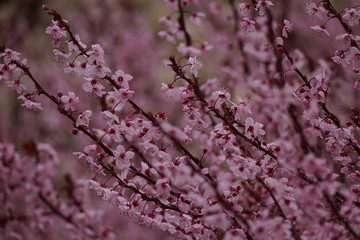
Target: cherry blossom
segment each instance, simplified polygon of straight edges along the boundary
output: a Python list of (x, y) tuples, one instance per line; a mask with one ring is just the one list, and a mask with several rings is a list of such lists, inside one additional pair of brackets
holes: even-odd
[(251, 137), (258, 137), (265, 134), (265, 131), (262, 129), (263, 125), (263, 124), (258, 123), (253, 120), (252, 118), (248, 117), (245, 121), (245, 135), (247, 135)]
[(315, 16), (320, 19), (323, 19), (323, 15), (325, 12), (324, 8), (320, 7), (322, 6), (318, 6), (313, 2), (309, 2), (311, 3), (307, 3), (306, 6), (307, 13), (312, 16)]
[(240, 3), (239, 6), (240, 12), (243, 17), (250, 17), (251, 7), (252, 6), (248, 3)]
[(123, 88), (128, 89), (129, 87), (129, 86), (128, 82), (133, 79), (133, 76), (129, 75), (130, 74), (126, 74), (121, 70), (117, 70), (113, 76), (112, 74), (112, 78)]
[(320, 25), (317, 25), (310, 28), (313, 29), (316, 33), (317, 34), (322, 37), (326, 37), (324, 36), (326, 35), (330, 37), (330, 34), (327, 29), (326, 26), (322, 25), (318, 26)]
[(52, 21), (53, 25), (48, 27), (47, 27), (45, 32), (50, 35), (53, 39), (52, 41), (52, 45), (55, 47), (59, 47), (60, 45), (60, 39), (65, 37), (67, 36), (66, 31), (62, 28), (64, 27), (59, 26), (59, 23), (55, 20)]
[(196, 78), (198, 75), (198, 70), (202, 67), (202, 63), (198, 60), (197, 59), (196, 55), (195, 57), (190, 57), (189, 59), (190, 67), (190, 71)]
[(197, 12), (197, 13), (192, 14), (189, 19), (192, 23), (198, 26), (201, 25), (202, 21), (202, 19), (206, 17), (205, 13), (201, 12)]
[(217, 91), (212, 93), (212, 97), (211, 101), (212, 103), (212, 107), (219, 108), (220, 108), (221, 105), (227, 101), (230, 100), (230, 96), (231, 97), (228, 91), (226, 90), (220, 90), (222, 91)]
[(256, 10), (258, 10), (260, 15), (261, 15), (261, 16), (265, 14), (265, 10), (269, 7), (274, 5), (273, 4), (271, 1), (267, 0), (260, 0), (256, 5)]
[(79, 115), (76, 121), (76, 126), (79, 127), (79, 126), (83, 127), (87, 127), (89, 126), (90, 118), (92, 115), (92, 111), (88, 110), (87, 110), (83, 112), (79, 114)]
[(130, 99), (134, 92), (128, 89), (118, 89), (120, 90), (115, 90), (107, 93), (109, 94), (106, 96), (106, 100), (108, 104), (109, 108), (111, 108), (111, 110), (120, 111), (122, 111), (121, 110), (127, 101), (129, 99)]
[(115, 163), (116, 167), (120, 169), (120, 170), (124, 170), (129, 168), (131, 164), (130, 160), (135, 156), (134, 152), (130, 151), (125, 151), (124, 147), (122, 145), (118, 145), (114, 151)]
[(20, 60), (20, 53), (17, 52), (7, 48), (8, 49), (5, 49), (3, 53), (0, 54), (0, 57), (2, 57), (5, 64), (9, 64), (12, 61), (16, 61)]
[(43, 110), (43, 108), (40, 103), (34, 101), (32, 96), (27, 94), (23, 94), (25, 95), (21, 95), (17, 98), (22, 101), (24, 102), (20, 105), (32, 110)]
[(254, 31), (255, 29), (255, 21), (252, 20), (246, 17), (242, 18), (242, 19), (240, 23), (241, 27), (245, 29), (245, 31), (250, 32)]
[(86, 53), (89, 55), (88, 59), (90, 63), (96, 62), (96, 64), (99, 64), (104, 63), (105, 59), (104, 58), (104, 51), (100, 45), (99, 44), (95, 44), (91, 46), (91, 50), (90, 50)]
[(28, 89), (19, 81), (21, 80), (15, 80), (13, 81), (8, 81), (7, 84), (10, 88), (12, 88), (19, 94), (20, 94)]
[(77, 109), (77, 105), (79, 102), (79, 98), (77, 97), (76, 96), (74, 92), (68, 92), (68, 95), (65, 95), (61, 96), (61, 100), (64, 104), (64, 109), (67, 110), (71, 109), (71, 111), (75, 111)]
[(360, 12), (353, 8), (349, 8), (351, 9), (346, 9), (345, 12), (342, 17), (348, 22), (350, 26), (353, 26), (358, 25), (358, 24), (360, 20)]
[(89, 78), (85, 78), (87, 82), (83, 84), (83, 90), (88, 93), (92, 93), (100, 97), (104, 95), (105, 93), (104, 89), (106, 88), (98, 82), (100, 82), (100, 80), (99, 79)]
[(0, 64), (0, 80), (5, 80), (5, 81), (9, 79), (9, 65), (5, 64)]
[[(192, 46), (187, 46), (183, 43), (180, 43), (177, 48), (178, 52), (185, 56), (194, 55), (199, 55), (201, 54), (201, 50), (196, 48)], [(201, 62), (197, 60), (195, 60), (197, 61), (193, 60), (195, 61), (194, 64), (196, 63), (198, 66)], [(201, 65), (200, 67), (197, 68), (201, 68)], [(192, 58), (193, 59), (197, 57)]]
[(247, 99), (243, 99), (239, 97), (238, 100), (239, 104), (234, 103), (231, 107), (231, 108), (235, 114), (235, 119), (240, 119), (241, 117), (251, 113), (251, 109)]
[(293, 31), (293, 24), (289, 21), (285, 19), (284, 21), (284, 25), (282, 29), (282, 36), (286, 38), (287, 38), (289, 33)]

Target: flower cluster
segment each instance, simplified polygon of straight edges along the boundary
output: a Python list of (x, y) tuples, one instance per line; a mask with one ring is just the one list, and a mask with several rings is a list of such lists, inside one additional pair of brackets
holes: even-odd
[[(84, 239), (115, 239), (115, 236), (110, 229), (102, 225), (103, 216), (100, 211), (86, 207), (87, 191), (85, 182), (80, 179), (75, 179), (70, 175), (64, 175), (65, 185), (60, 187), (56, 187), (56, 168), (59, 164), (59, 160), (56, 152), (49, 144), (29, 142), (22, 147), (27, 154), (23, 155), (16, 152), (13, 145), (5, 142), (0, 142), (0, 179), (1, 183), (0, 187), (2, 193), (0, 197), (2, 203), (1, 218), (1, 236), (5, 239), (22, 239), (25, 237), (35, 239), (48, 238), (55, 239), (52, 231), (61, 233), (63, 238)], [(63, 235), (64, 231), (68, 234)]]
[[(62, 67), (65, 76), (81, 81), (80, 88), (67, 89), (59, 88), (53, 93), (29, 67), (28, 62), (16, 51), (6, 48), (1, 52), (0, 79), (17, 94), (22, 106), (45, 113), (49, 108), (56, 109), (69, 124), (74, 138), (83, 139), (83, 146), (73, 153), (74, 158), (88, 167), (91, 175), (81, 186), (68, 175), (66, 179), (69, 201), (63, 204), (53, 184), (56, 160), (55, 151), (46, 144), (31, 144), (26, 147), (28, 153), (26, 157), (15, 154), (12, 145), (0, 142), (1, 176), (4, 192), (5, 210), (0, 217), (5, 219), (2, 229), (9, 239), (20, 238), (28, 231), (36, 237), (45, 231), (47, 225), (55, 215), (73, 232), (68, 234), (77, 239), (114, 239), (115, 235), (110, 228), (101, 223), (101, 215), (84, 207), (83, 189), (85, 185), (100, 198), (117, 209), (111, 213), (125, 216), (133, 221), (180, 239), (282, 239), (360, 239), (360, 145), (359, 141), (360, 111), (356, 105), (359, 99), (360, 50), (359, 45), (360, 36), (355, 29), (360, 23), (360, 11), (356, 5), (339, 9), (328, 0), (304, 3), (296, 0), (290, 1), (300, 6), (305, 14), (300, 21), (295, 13), (285, 11), (289, 7), (285, 1), (256, 0), (239, 3), (233, 0), (227, 2), (192, 0), (165, 0), (172, 13), (159, 19), (164, 28), (158, 35), (175, 46), (175, 51), (164, 63), (173, 77), (163, 82), (159, 88), (166, 99), (166, 110), (160, 110), (161, 103), (148, 110), (152, 95), (140, 94), (133, 85), (138, 79), (120, 69), (113, 71), (107, 61), (111, 54), (106, 54), (101, 44), (86, 44), (82, 37), (73, 31), (72, 23), (66, 20), (55, 10), (42, 6), (46, 13), (52, 17), (52, 24), (44, 31), (51, 37), (54, 58)], [(315, 45), (300, 43), (297, 39), (304, 27)], [(15, 203), (24, 195), (35, 207), (23, 209)], [(329, 49), (316, 49), (325, 44), (324, 40), (329, 43)], [(23, 224), (31, 214), (32, 225)], [(305, 27), (307, 17), (313, 22)]]

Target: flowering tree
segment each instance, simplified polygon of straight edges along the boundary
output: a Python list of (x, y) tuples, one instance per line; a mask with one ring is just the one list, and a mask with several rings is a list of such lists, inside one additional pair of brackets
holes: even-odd
[[(122, 239), (118, 222), (113, 220), (114, 215), (123, 215), (142, 226), (145, 233), (151, 228), (168, 234), (160, 237), (183, 239), (360, 239), (360, 177), (359, 110), (360, 36), (357, 29), (360, 19), (360, 6), (348, 0), (336, 5), (329, 0), (315, 2), (254, 0), (240, 1), (164, 0), (169, 14), (160, 18), (162, 27), (158, 34), (159, 38), (150, 48), (135, 35), (128, 38), (100, 29), (100, 37), (84, 31), (85, 38), (76, 31), (71, 21), (67, 21), (56, 11), (44, 4), (43, 9), (53, 20), (45, 32), (50, 36), (54, 59), (63, 72), (51, 69), (52, 78), (71, 78), (74, 83), (55, 83), (50, 86), (44, 78), (50, 78), (45, 70), (36, 69), (36, 63), (26, 60), (21, 54), (6, 46), (1, 49), (0, 82), (14, 90), (21, 105), (36, 113), (43, 133), (31, 135), (35, 140), (23, 143), (23, 153), (18, 154), (4, 133), (0, 146), (0, 198), (4, 206), (0, 213), (1, 232), (5, 239), (43, 238), (48, 239)], [(153, 61), (143, 61), (142, 56), (155, 61), (157, 52), (169, 48), (174, 46), (164, 64), (171, 76), (156, 89), (157, 81), (149, 81), (157, 68)], [(74, 174), (66, 173), (63, 182), (55, 166), (66, 165), (57, 155), (63, 156), (68, 161), (85, 163)], [(122, 38), (139, 63), (137, 67), (122, 59), (122, 52), (116, 52), (117, 39)], [(70, 147), (59, 144), (57, 132), (71, 132), (73, 141)], [(91, 196), (86, 194), (88, 188), (102, 199), (101, 208), (94, 209)], [(59, 229), (69, 229), (64, 237), (58, 234)], [(73, 147), (77, 149), (72, 156), (65, 153)], [(133, 73), (117, 68), (126, 65)], [(109, 18), (110, 31), (117, 31)], [(111, 8), (117, 4), (112, 1), (105, 1)], [(94, 11), (96, 22), (103, 18)], [(58, 153), (49, 143), (59, 145)], [(107, 204), (115, 207), (107, 214)], [(151, 232), (153, 239), (160, 239), (159, 235)], [(82, 172), (85, 165), (91, 176)], [(107, 54), (97, 39), (108, 49)], [(97, 6), (90, 0), (89, 8)], [(150, 85), (151, 93), (144, 91)], [(50, 228), (55, 221), (58, 227)]]

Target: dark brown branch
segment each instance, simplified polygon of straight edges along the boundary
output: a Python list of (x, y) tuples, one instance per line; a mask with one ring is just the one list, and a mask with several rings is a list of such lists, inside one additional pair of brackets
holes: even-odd
[(185, 37), (186, 44), (187, 46), (191, 46), (192, 44), (192, 40), (190, 35), (186, 27), (184, 12), (184, 10), (182, 0), (178, 0), (177, 3), (179, 13), (178, 22), (180, 26), (180, 28), (183, 32)]
[(236, 40), (237, 46), (244, 60), (242, 64), (244, 73), (247, 75), (250, 73), (250, 70), (247, 59), (247, 56), (244, 50), (244, 45), (243, 43), (237, 35), (240, 29), (239, 24), (240, 21), (239, 16), (237, 9), (237, 5), (235, 4), (235, 0), (229, 0), (229, 5), (230, 5), (233, 17), (233, 32)]
[[(323, 0), (323, 5), (325, 9), (329, 11), (329, 13), (335, 17), (339, 21), (341, 25), (348, 34), (350, 34), (352, 33), (352, 29), (349, 25), (345, 23), (340, 14), (341, 13), (338, 13), (334, 6), (332, 4), (330, 0)], [(357, 43), (354, 39), (351, 39), (351, 46), (355, 47), (359, 49), (359, 45)]]
[(306, 155), (308, 153), (311, 151), (311, 152), (315, 152), (315, 150), (311, 147), (306, 138), (304, 134), (301, 126), (298, 120), (298, 117), (296, 113), (296, 106), (292, 104), (291, 103), (288, 107), (288, 112), (293, 123), (293, 126), (300, 136), (301, 142), (301, 147)]

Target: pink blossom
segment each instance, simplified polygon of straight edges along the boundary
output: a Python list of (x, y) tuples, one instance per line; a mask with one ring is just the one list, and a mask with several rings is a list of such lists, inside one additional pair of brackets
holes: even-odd
[(104, 119), (106, 119), (108, 122), (118, 124), (120, 123), (120, 121), (117, 115), (114, 114), (108, 111), (105, 111), (101, 112), (101, 113)]
[(202, 67), (202, 63), (198, 60), (197, 59), (196, 55), (195, 57), (190, 57), (189, 59), (190, 67), (190, 71), (196, 78), (198, 75), (198, 70)]
[(212, 46), (209, 42), (205, 41), (201, 44), (201, 47), (200, 48), (203, 53), (206, 53), (213, 49), (213, 44)]
[(263, 125), (263, 124), (258, 123), (254, 121), (251, 117), (247, 117), (245, 121), (245, 135), (251, 137), (258, 137), (265, 134), (265, 131), (262, 129)]
[(324, 69), (323, 71), (315, 76), (315, 80), (313, 86), (310, 90), (311, 93), (320, 101), (324, 101), (328, 93), (328, 86), (329, 78), (326, 73)]
[(133, 79), (133, 76), (129, 75), (130, 74), (126, 74), (121, 70), (117, 70), (113, 76), (112, 74), (112, 78), (123, 88), (128, 89), (129, 87), (129, 86), (128, 82)]
[(282, 36), (286, 38), (288, 37), (288, 33), (292, 32), (293, 30), (293, 23), (292, 23), (289, 21), (285, 19), (284, 22), (284, 24), (282, 30)]
[(3, 80), (5, 81), (9, 79), (9, 65), (7, 64), (0, 64), (0, 81)]
[(347, 21), (350, 26), (355, 26), (359, 24), (360, 18), (360, 12), (353, 8), (349, 8), (351, 9), (346, 9), (345, 12), (342, 17)]
[(261, 16), (265, 14), (265, 10), (269, 7), (274, 5), (273, 4), (271, 1), (267, 0), (261, 0), (257, 2), (256, 6), (256, 10), (260, 11), (259, 12), (260, 17)]
[(239, 103), (237, 104), (234, 103), (231, 107), (231, 108), (234, 112), (235, 116), (235, 119), (240, 120), (240, 118), (246, 115), (251, 113), (251, 109), (247, 99), (243, 99), (239, 97), (238, 100)]
[(76, 127), (88, 127), (90, 122), (90, 118), (92, 115), (92, 111), (88, 110), (87, 110), (83, 112), (79, 114), (79, 115), (76, 121)]
[(70, 53), (78, 53), (80, 52), (79, 45), (82, 49), (86, 49), (87, 47), (87, 45), (82, 42), (79, 35), (77, 34), (75, 34), (75, 40), (76, 40), (78, 44), (76, 44), (72, 41), (67, 42), (67, 46)]
[(355, 68), (359, 68), (360, 66), (360, 50), (358, 48), (354, 47), (350, 47), (346, 53), (345, 61), (349, 64), (350, 64)]
[(20, 105), (23, 106), (31, 110), (43, 110), (43, 109), (40, 103), (34, 101), (31, 96), (24, 94), (25, 95), (21, 95), (17, 98), (22, 101), (24, 102)]
[(208, 119), (203, 116), (200, 111), (200, 110), (193, 107), (188, 106), (184, 106), (183, 110), (184, 114), (188, 117), (188, 121), (191, 126), (190, 129), (199, 129), (206, 128), (209, 126)]
[(311, 16), (315, 16), (321, 20), (322, 18), (323, 20), (323, 15), (325, 12), (325, 10), (321, 7), (316, 5), (315, 3), (311, 2), (309, 3), (307, 3), (306, 6), (307, 13)]
[(326, 34), (329, 38), (330, 37), (330, 33), (327, 30), (326, 26), (322, 25), (318, 26), (320, 25), (315, 25), (317, 26), (312, 26), (311, 29), (313, 29), (316, 33), (318, 35), (322, 37), (324, 37)]
[(88, 60), (91, 63), (97, 64), (101, 64), (105, 62), (104, 55), (104, 51), (100, 45), (99, 44), (95, 44), (91, 46), (91, 50), (90, 50), (86, 53), (89, 55)]
[(298, 49), (295, 49), (292, 55), (293, 61), (294, 61), (293, 63), (293, 67), (296, 67), (300, 69), (304, 67), (306, 65), (307, 61), (307, 60), (303, 52)]
[(216, 78), (209, 78), (211, 79), (207, 79), (205, 83), (201, 85), (201, 89), (204, 93), (208, 95), (209, 94), (215, 91), (219, 88), (219, 80)]
[(246, 236), (243, 230), (239, 229), (233, 229), (229, 231), (225, 234), (224, 239), (225, 240), (245, 240), (246, 238)]
[(240, 3), (239, 5), (240, 13), (242, 17), (250, 17), (251, 8), (251, 4), (247, 3)]
[(115, 164), (118, 169), (123, 170), (127, 169), (129, 168), (131, 164), (131, 160), (134, 156), (135, 155), (134, 152), (130, 151), (125, 151), (125, 148), (121, 145), (119, 145), (115, 148), (117, 149), (113, 151), (115, 160)]
[(21, 80), (16, 80), (12, 81), (7, 81), (7, 85), (11, 88), (12, 88), (19, 94), (23, 93), (22, 92), (27, 90), (27, 88), (19, 81)]
[(63, 51), (56, 49), (53, 50), (53, 51), (55, 58), (56, 61), (63, 62), (71, 56), (71, 53), (66, 53)]
[(341, 40), (343, 43), (349, 45), (353, 39), (354, 40), (355, 40), (353, 35), (348, 33), (344, 33), (339, 35), (335, 38), (338, 40)]
[(360, 89), (360, 80), (357, 80), (354, 84), (354, 88), (356, 89)]
[(105, 87), (99, 83), (99, 79), (87, 78), (84, 79), (87, 81), (87, 82), (83, 84), (83, 90), (88, 93), (92, 93), (100, 97), (104, 95), (105, 93), (104, 88), (105, 90)]
[(0, 54), (0, 57), (2, 57), (5, 64), (8, 64), (12, 61), (19, 61), (20, 59), (20, 53), (17, 52), (10, 49), (6, 48), (3, 53)]
[(163, 0), (166, 4), (167, 6), (172, 8), (176, 8), (177, 5), (177, 1), (175, 0)]
[(346, 54), (345, 52), (341, 50), (337, 50), (336, 52), (335, 50), (335, 55), (336, 56), (332, 57), (332, 59), (335, 63), (340, 64), (344, 66), (348, 65), (349, 63), (346, 59)]
[(91, 67), (93, 68), (91, 69), (93, 72), (89, 74), (88, 72), (87, 76), (92, 75), (96, 76), (100, 78), (104, 78), (107, 74), (111, 72), (110, 68), (109, 68), (102, 64), (98, 64)]
[(162, 129), (172, 137), (173, 137), (181, 142), (181, 143), (188, 144), (192, 141), (192, 139), (184, 133), (184, 131), (174, 126), (173, 126), (166, 122), (165, 122), (161, 124)]
[(165, 40), (175, 44), (176, 41), (174, 36), (171, 32), (165, 31), (159, 31), (158, 35), (162, 38), (165, 39)]
[(159, 23), (163, 24), (167, 26), (172, 26), (174, 23), (169, 16), (163, 16), (159, 19)]
[(111, 109), (111, 110), (120, 111), (122, 111), (121, 110), (127, 101), (127, 100), (131, 98), (134, 92), (128, 89), (118, 89), (120, 90), (115, 90), (107, 93), (109, 94), (106, 97), (106, 101)]
[(202, 22), (202, 19), (206, 17), (205, 13), (201, 12), (197, 12), (197, 13), (192, 14), (189, 19), (192, 23), (198, 26), (200, 26)]
[(201, 53), (202, 52), (198, 49), (192, 46), (187, 46), (183, 43), (180, 43), (177, 48), (178, 52), (185, 56), (192, 55), (200, 55)]
[(63, 95), (61, 98), (61, 100), (64, 104), (64, 108), (66, 111), (70, 109), (72, 110), (70, 111), (75, 111), (77, 109), (77, 105), (79, 102), (79, 98), (75, 96), (75, 93), (73, 92), (68, 92), (68, 95)]
[(68, 74), (74, 72), (76, 68), (74, 67), (76, 67), (74, 63), (70, 63), (66, 62), (65, 66), (67, 67), (64, 68), (64, 72)]
[(216, 91), (212, 93), (211, 102), (213, 106), (211, 107), (220, 108), (221, 106), (221, 105), (231, 99), (229, 98), (231, 97), (228, 91), (226, 90), (219, 90), (221, 91)]
[(169, 185), (169, 180), (167, 179), (159, 179), (158, 181), (157, 179), (156, 186), (157, 194), (160, 198), (161, 199), (166, 199), (170, 193), (171, 189)]
[(67, 36), (67, 34), (64, 28), (60, 27), (57, 21), (53, 20), (52, 23), (54, 25), (47, 27), (45, 32), (51, 36), (52, 38), (52, 45), (57, 48), (58, 47), (60, 46), (60, 42), (61, 38), (63, 38)]
[(163, 83), (162, 82), (161, 89), (167, 97), (178, 99), (179, 99), (181, 93), (181, 89), (177, 88), (176, 88), (173, 86), (169, 84)]
[(252, 20), (246, 17), (244, 17), (240, 22), (241, 27), (246, 31), (249, 32), (251, 32), (255, 30), (255, 21)]

